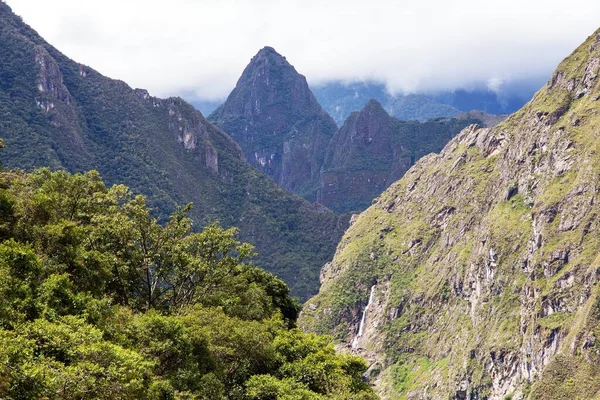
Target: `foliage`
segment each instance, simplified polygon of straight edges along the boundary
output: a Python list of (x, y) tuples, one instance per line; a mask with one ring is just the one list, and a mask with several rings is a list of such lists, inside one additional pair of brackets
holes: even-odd
[(373, 399), (372, 390), (360, 380), (366, 368), (365, 362), (354, 356), (336, 354), (328, 338), (303, 333), (294, 328), (299, 309), (283, 281), (247, 262), (254, 252), (251, 246), (237, 240), (237, 229), (211, 225), (196, 233), (187, 215), (191, 206), (178, 209), (164, 225), (153, 217), (142, 196), (134, 196), (123, 184), (107, 188), (96, 171), (73, 175), (66, 172), (41, 169), (28, 174), (17, 172), (0, 172), (0, 340), (0, 397), (8, 399), (232, 399)]

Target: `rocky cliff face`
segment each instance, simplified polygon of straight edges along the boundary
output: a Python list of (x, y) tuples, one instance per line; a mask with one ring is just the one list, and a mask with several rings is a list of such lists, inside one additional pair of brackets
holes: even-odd
[(194, 202), (191, 214), (198, 228), (217, 219), (225, 226), (238, 226), (241, 230), (241, 238), (254, 244), (259, 255), (256, 263), (284, 279), (294, 294), (304, 299), (317, 291), (319, 269), (332, 254), (343, 229), (340, 219), (329, 211), (311, 204), (282, 190), (268, 177), (248, 165), (239, 146), (227, 135), (210, 123), (190, 105), (178, 98), (159, 99), (140, 89), (134, 90), (123, 82), (107, 78), (90, 68), (70, 60), (46, 42), (30, 28), (4, 3), (0, 1), (0, 134), (7, 146), (1, 155), (4, 166), (28, 169), (40, 167), (63, 168), (73, 172), (98, 169), (108, 184), (125, 183), (137, 193), (145, 194), (157, 215), (164, 218), (179, 205)]
[(400, 121), (388, 115), (379, 102), (371, 99), (360, 112), (352, 113), (330, 142), (321, 175), (321, 186), (318, 196), (318, 201), (335, 211), (341, 213), (363, 210), (392, 183), (397, 180), (421, 157), (432, 152), (439, 152), (447, 142), (465, 127), (479, 120), (471, 119), (467, 116), (460, 121), (452, 119), (440, 119), (423, 123)]
[(255, 167), (269, 175), (285, 189), (298, 194), (311, 201), (315, 200), (320, 168), (323, 162), (328, 143), (337, 128), (333, 120), (321, 107), (310, 90), (306, 81), (283, 56), (279, 55), (273, 48), (265, 47), (259, 51), (246, 68), (226, 102), (210, 115), (209, 119), (234, 138), (243, 150), (248, 161)]
[(364, 328), (354, 347), (372, 361), (369, 377), (384, 399), (551, 399), (600, 398), (600, 261), (599, 208), (600, 178), (600, 29), (561, 64), (548, 82), (525, 107), (494, 128), (468, 127), (452, 140), (439, 155), (426, 156), (376, 200), (373, 206), (356, 218), (339, 245), (335, 257), (322, 271), (322, 286), (319, 294), (307, 302), (300, 321), (303, 328), (335, 335), (350, 350), (364, 312)]

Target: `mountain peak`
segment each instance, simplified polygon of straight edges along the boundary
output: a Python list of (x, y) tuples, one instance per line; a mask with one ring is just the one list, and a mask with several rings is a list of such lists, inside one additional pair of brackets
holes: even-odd
[(370, 99), (365, 105), (361, 111), (360, 113), (362, 114), (367, 113), (371, 114), (375, 113), (379, 114), (384, 113), (389, 117), (389, 115), (383, 107), (380, 102), (375, 99)]
[(224, 104), (208, 118), (235, 138), (244, 151), (249, 162), (258, 169), (270, 175), (283, 187), (312, 201), (316, 199), (316, 182), (329, 139), (337, 129), (334, 121), (322, 108), (311, 91), (304, 76), (298, 73), (285, 57), (276, 52), (272, 47), (267, 46), (258, 51), (244, 70), (235, 87)]
[[(278, 53), (273, 47), (265, 46), (257, 52), (245, 69), (242, 78), (246, 75), (251, 75), (256, 69), (273, 68), (271, 67), (289, 69), (294, 74), (301, 75), (297, 73), (293, 66), (287, 61), (286, 57)], [(261, 71), (260, 76), (266, 76)]]
[(256, 56), (267, 55), (272, 55), (281, 57), (285, 58), (274, 49), (273, 47), (269, 46), (265, 46), (261, 49), (260, 49), (256, 55)]

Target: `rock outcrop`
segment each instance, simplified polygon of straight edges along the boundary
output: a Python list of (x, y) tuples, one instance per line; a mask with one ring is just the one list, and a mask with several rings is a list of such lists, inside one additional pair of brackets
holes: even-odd
[(548, 83), (519, 111), (492, 129), (471, 125), (452, 140), (439, 155), (425, 156), (354, 221), (339, 245), (335, 257), (322, 274), (321, 292), (306, 303), (300, 323), (304, 329), (334, 334), (350, 352), (370, 291), (374, 291), (357, 349), (372, 361), (369, 377), (384, 399), (591, 399), (600, 397), (600, 265), (599, 206), (600, 180), (600, 29), (560, 64)]

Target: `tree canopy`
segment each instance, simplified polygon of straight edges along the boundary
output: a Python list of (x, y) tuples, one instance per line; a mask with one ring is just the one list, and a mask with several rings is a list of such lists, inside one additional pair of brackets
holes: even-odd
[(335, 353), (329, 338), (303, 333), (294, 327), (299, 308), (284, 282), (250, 263), (254, 249), (238, 240), (236, 228), (225, 229), (214, 223), (197, 233), (188, 215), (191, 205), (176, 210), (165, 225), (156, 221), (142, 196), (134, 196), (123, 184), (107, 188), (96, 171), (73, 175), (63, 171), (40, 169), (28, 174), (16, 171), (0, 171), (0, 397), (10, 399), (264, 399), (376, 399), (362, 377), (367, 365), (356, 356)]

